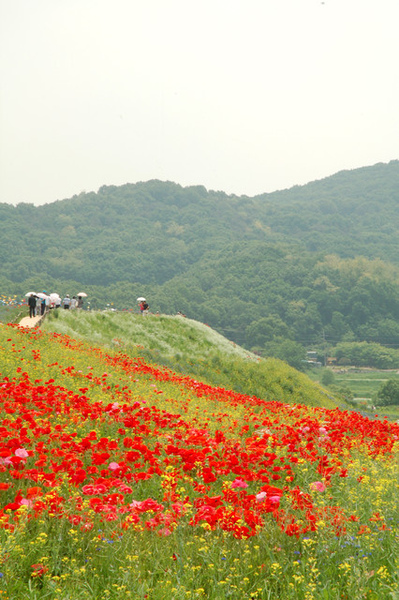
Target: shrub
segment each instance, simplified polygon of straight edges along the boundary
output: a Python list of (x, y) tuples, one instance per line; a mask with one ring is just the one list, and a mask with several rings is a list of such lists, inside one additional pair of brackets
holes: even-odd
[(397, 380), (390, 379), (382, 385), (377, 394), (377, 404), (381, 406), (395, 405), (399, 405), (399, 381)]
[(335, 380), (335, 374), (329, 369), (324, 369), (322, 375), (321, 379), (321, 383), (326, 386), (328, 386), (334, 384)]

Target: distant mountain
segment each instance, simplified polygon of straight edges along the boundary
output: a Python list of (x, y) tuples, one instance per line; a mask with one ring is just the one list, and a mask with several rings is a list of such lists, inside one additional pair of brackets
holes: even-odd
[(185, 188), (172, 182), (151, 181), (120, 186), (104, 186), (95, 193), (86, 193), (39, 207), (23, 203), (15, 207), (0, 203), (0, 244), (1, 266), (0, 284), (5, 292), (23, 294), (32, 288), (58, 290), (60, 294), (84, 287), (89, 294), (92, 306), (103, 306), (110, 301), (120, 308), (132, 307), (136, 296), (144, 293), (149, 296), (152, 309), (167, 312), (183, 311), (193, 318), (206, 322), (247, 347), (261, 347), (279, 337), (307, 345), (328, 335), (332, 341), (351, 340), (370, 340), (399, 345), (398, 275), (399, 213), (399, 160), (339, 173), (325, 179), (287, 190), (252, 197), (228, 195), (198, 186)]
[(361, 255), (371, 258), (380, 258), (397, 263), (399, 259), (397, 251), (399, 236), (399, 161), (395, 160), (387, 164), (380, 163), (374, 166), (340, 172), (330, 177), (301, 186), (295, 186), (289, 190), (266, 195), (258, 196), (255, 200), (263, 200), (261, 210), (272, 222), (273, 231), (286, 234), (305, 243), (307, 250), (334, 253), (344, 257), (353, 257)]

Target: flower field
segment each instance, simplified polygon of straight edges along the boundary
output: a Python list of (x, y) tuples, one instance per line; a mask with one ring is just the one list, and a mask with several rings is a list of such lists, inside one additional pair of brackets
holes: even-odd
[(24, 330), (16, 326), (0, 326), (0, 392), (2, 421), (0, 427), (0, 599), (139, 599), (228, 598), (307, 599), (399, 599), (398, 470), (399, 426), (387, 420), (370, 420), (351, 412), (261, 400), (205, 384), (117, 352), (110, 351), (58, 334)]

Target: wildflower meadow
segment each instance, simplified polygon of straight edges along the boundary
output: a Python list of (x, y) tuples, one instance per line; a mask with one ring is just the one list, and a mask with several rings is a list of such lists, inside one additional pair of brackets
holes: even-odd
[(51, 600), (194, 599), (376, 599), (399, 600), (398, 473), (399, 425), (386, 419), (368, 419), (357, 413), (294, 403), (267, 401), (209, 385), (115, 350), (97, 347), (61, 334), (22, 329), (15, 325), (0, 325), (0, 600), (47, 599)]

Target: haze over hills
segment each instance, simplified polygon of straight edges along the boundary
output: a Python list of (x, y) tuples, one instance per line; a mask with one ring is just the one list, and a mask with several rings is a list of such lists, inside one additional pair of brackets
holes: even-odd
[(64, 293), (77, 293), (82, 287), (89, 295), (92, 307), (102, 307), (111, 302), (119, 309), (134, 307), (136, 296), (146, 294), (152, 310), (172, 314), (181, 311), (193, 318), (207, 323), (247, 348), (260, 348), (283, 341), (309, 346), (326, 340), (333, 345), (345, 341), (370, 341), (399, 347), (399, 259), (397, 251), (399, 240), (399, 161), (392, 162), (340, 173), (313, 183), (251, 198), (207, 190), (200, 186), (184, 188), (176, 183), (156, 181), (118, 186), (104, 186), (96, 192), (82, 193), (72, 198), (37, 207), (26, 203), (15, 206), (0, 204), (1, 289), (6, 293), (23, 295), (29, 289), (49, 289)]

